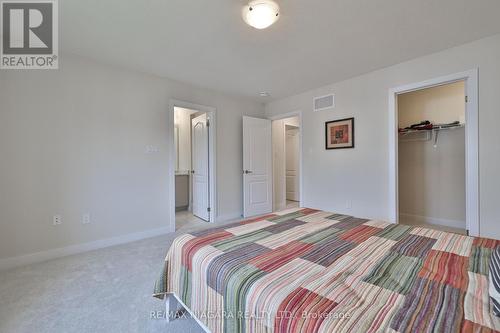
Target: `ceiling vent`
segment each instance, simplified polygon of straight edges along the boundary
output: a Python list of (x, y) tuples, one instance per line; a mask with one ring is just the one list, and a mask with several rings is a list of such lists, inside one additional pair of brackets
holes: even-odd
[(334, 100), (334, 94), (330, 94), (330, 95), (321, 96), (319, 97), (315, 97), (313, 100), (313, 110), (316, 111), (320, 111), (328, 109), (334, 108), (335, 105)]

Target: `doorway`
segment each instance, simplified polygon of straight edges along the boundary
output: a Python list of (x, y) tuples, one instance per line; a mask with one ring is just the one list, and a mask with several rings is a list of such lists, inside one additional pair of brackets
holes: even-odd
[(243, 217), (248, 217), (266, 214), (290, 208), (301, 207), (302, 195), (302, 175), (301, 112), (298, 111), (268, 119), (248, 117), (243, 116)]
[[(285, 174), (286, 200), (286, 207), (289, 208), (298, 206), (300, 195), (299, 172), (300, 174), (299, 147), (299, 143), (300, 127), (293, 125), (285, 124), (285, 165), (286, 169)], [(298, 126), (298, 117), (296, 117), (296, 122)]]
[(466, 235), (465, 184), (465, 112), (466, 104), (465, 81), (460, 81), (400, 94), (397, 97), (399, 126), (398, 147), (398, 184), (399, 224), (422, 226)]
[(302, 188), (301, 177), (302, 154), (301, 146), (301, 120), (300, 113), (296, 112), (277, 118), (272, 119), (272, 135), (273, 157), (273, 211), (280, 211), (289, 208), (301, 207)]
[(397, 88), (390, 90), (389, 97), (390, 125), (390, 200), (391, 220), (396, 223), (422, 225), (436, 229), (478, 236), (479, 232), (478, 156), (477, 71), (474, 70)]
[(201, 226), (207, 223), (214, 222), (215, 218), (215, 142), (214, 138), (215, 124), (215, 109), (209, 107), (178, 101), (172, 101), (171, 110), (173, 129), (173, 135), (171, 155), (173, 162), (171, 166), (172, 184), (170, 212), (174, 222), (173, 230), (186, 230), (193, 227)]

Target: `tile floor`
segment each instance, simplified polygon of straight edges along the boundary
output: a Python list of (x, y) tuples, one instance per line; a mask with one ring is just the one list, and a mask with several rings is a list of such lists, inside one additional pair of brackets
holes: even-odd
[(197, 227), (210, 226), (210, 223), (199, 218), (193, 215), (191, 212), (187, 211), (178, 211), (180, 212), (176, 212), (176, 231), (180, 231), (190, 229), (194, 227)]

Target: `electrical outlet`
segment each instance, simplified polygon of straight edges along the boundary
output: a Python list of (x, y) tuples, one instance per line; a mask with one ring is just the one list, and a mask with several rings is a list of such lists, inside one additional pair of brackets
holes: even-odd
[(53, 225), (55, 226), (60, 225), (62, 224), (62, 220), (61, 215), (54, 215), (53, 218)]
[(82, 218), (82, 224), (90, 224), (91, 222), (90, 214), (87, 213), (83, 215)]

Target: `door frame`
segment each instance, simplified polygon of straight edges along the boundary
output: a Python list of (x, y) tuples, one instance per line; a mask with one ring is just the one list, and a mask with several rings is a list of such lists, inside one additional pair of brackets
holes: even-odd
[(478, 68), (467, 71), (453, 74), (420, 82), (400, 86), (389, 90), (389, 208), (389, 220), (393, 223), (399, 223), (399, 198), (398, 179), (399, 175), (398, 166), (398, 113), (397, 96), (404, 93), (415, 91), (461, 81), (465, 81), (467, 99), (466, 104), (465, 144), (466, 154), (466, 225), (470, 236), (480, 236), (479, 187), (479, 141)]
[(174, 128), (174, 111), (175, 107), (184, 108), (206, 113), (210, 124), (209, 129), (209, 202), (210, 210), (208, 223), (214, 223), (217, 215), (216, 178), (216, 108), (209, 106), (192, 103), (174, 99), (170, 99), (168, 112), (167, 133), (169, 133), (167, 142), (168, 146), (168, 164), (167, 168), (168, 172), (169, 198), (169, 211), (170, 225), (172, 232), (175, 232), (176, 225), (175, 220), (175, 161)]
[[(299, 117), (299, 206), (303, 207), (304, 198), (303, 193), (304, 193), (303, 182), (303, 119), (301, 110), (297, 110), (291, 112), (268, 117), (268, 119), (272, 121), (276, 120), (280, 120), (292, 117)], [(286, 207), (286, 163), (283, 163), (283, 174), (285, 175), (285, 179), (282, 190), (285, 195), (285, 209)], [(275, 190), (274, 174), (273, 176), (273, 209), (275, 206), (274, 199)], [(283, 138), (285, 143), (286, 135), (286, 129), (284, 124), (284, 136)], [(273, 150), (273, 172), (274, 170), (274, 148)], [(283, 151), (286, 152), (284, 144)], [(278, 209), (280, 207), (276, 207)]]

